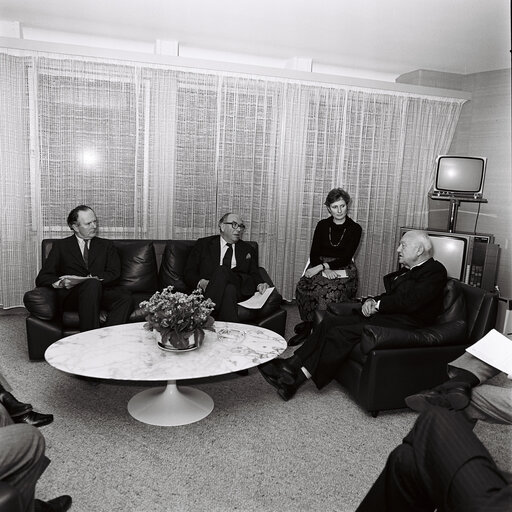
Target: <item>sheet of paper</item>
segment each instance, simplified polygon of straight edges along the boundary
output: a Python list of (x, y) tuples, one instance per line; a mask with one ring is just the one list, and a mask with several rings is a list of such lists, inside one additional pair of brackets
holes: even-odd
[[(341, 278), (347, 278), (348, 276), (346, 270), (342, 269), (340, 270), (334, 270), (334, 271), (340, 279)], [(322, 276), (326, 278), (325, 271), (322, 271)]]
[(238, 303), (239, 305), (249, 309), (260, 309), (265, 303), (272, 292), (275, 288), (270, 286), (263, 294), (256, 292), (253, 296), (246, 300), (242, 302)]
[(59, 278), (60, 279), (67, 279), (74, 285), (78, 284), (88, 279), (98, 279), (98, 277), (92, 276), (84, 276), (68, 275), (64, 275)]
[(512, 377), (512, 339), (500, 333), (497, 330), (493, 329), (477, 342), (466, 349), (466, 351), (490, 365), (498, 369), (507, 374), (510, 380)]

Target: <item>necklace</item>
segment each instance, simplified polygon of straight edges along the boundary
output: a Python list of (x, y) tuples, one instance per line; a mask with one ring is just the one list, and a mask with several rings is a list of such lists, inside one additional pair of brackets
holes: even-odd
[(337, 243), (333, 243), (332, 238), (331, 229), (332, 229), (330, 225), (329, 228), (329, 241), (332, 247), (338, 247), (341, 243), (344, 237), (346, 231), (346, 227), (344, 227), (344, 228), (339, 241)]

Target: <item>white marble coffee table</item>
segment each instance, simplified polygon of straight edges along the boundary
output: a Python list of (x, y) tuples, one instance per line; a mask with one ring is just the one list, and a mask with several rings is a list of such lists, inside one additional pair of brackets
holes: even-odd
[(50, 346), (45, 353), (46, 361), (54, 367), (68, 373), (94, 378), (139, 381), (167, 381), (167, 387), (153, 388), (138, 393), (128, 402), (128, 411), (133, 417), (142, 422), (154, 425), (167, 426), (185, 425), (203, 419), (213, 410), (214, 402), (206, 392), (189, 387), (178, 387), (176, 381), (222, 375), (253, 367), (275, 358), (285, 350), (287, 345), (283, 337), (267, 329), (251, 325), (223, 322), (215, 322), (216, 332), (207, 331), (203, 345), (197, 350), (182, 353), (166, 352), (158, 347), (155, 333), (144, 330), (142, 322), (102, 328), (81, 333), (61, 339)]

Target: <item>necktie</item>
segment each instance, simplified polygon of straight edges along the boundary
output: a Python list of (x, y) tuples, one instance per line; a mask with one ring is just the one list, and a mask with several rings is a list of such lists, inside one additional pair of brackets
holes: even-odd
[(89, 241), (87, 240), (85, 240), (83, 255), (83, 257), (86, 267), (88, 267), (89, 248), (88, 247)]
[(223, 260), (222, 265), (228, 268), (229, 269), (231, 269), (231, 263), (233, 252), (232, 244), (228, 243), (227, 244), (227, 249), (223, 258)]

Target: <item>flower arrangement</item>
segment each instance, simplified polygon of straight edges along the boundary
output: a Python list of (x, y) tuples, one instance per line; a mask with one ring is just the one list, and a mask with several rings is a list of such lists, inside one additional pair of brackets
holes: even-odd
[(196, 289), (189, 295), (179, 292), (173, 292), (173, 287), (169, 286), (160, 292), (155, 292), (149, 300), (141, 302), (140, 306), (145, 315), (146, 322), (143, 327), (147, 330), (159, 332), (162, 338), (162, 342), (165, 346), (168, 342), (175, 348), (180, 349), (189, 348), (189, 337), (199, 329), (213, 330), (214, 319), (209, 315), (213, 311), (215, 304), (211, 299), (204, 297), (201, 290)]

